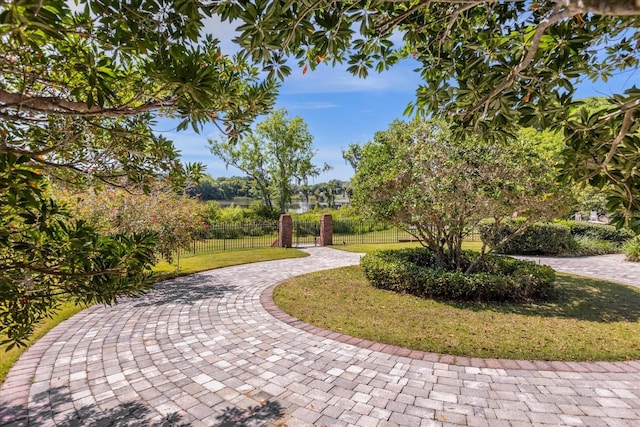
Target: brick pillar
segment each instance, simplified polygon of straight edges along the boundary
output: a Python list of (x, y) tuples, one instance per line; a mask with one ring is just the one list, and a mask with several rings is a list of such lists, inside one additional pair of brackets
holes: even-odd
[(320, 246), (327, 246), (333, 244), (332, 240), (333, 234), (332, 218), (331, 214), (326, 213), (321, 216), (320, 225), (320, 243), (319, 241)]
[(278, 245), (279, 247), (290, 248), (292, 247), (293, 237), (293, 221), (291, 215), (285, 214), (281, 214), (279, 221), (279, 232)]

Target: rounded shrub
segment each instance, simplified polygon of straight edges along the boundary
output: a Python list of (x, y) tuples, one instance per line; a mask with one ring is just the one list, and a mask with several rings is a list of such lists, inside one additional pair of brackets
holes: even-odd
[[(521, 234), (513, 238), (501, 247), (496, 250), (503, 254), (542, 255), (557, 255), (564, 252), (569, 245), (571, 239), (569, 226), (553, 223), (534, 223), (526, 228)], [(491, 247), (495, 248), (497, 244), (509, 236), (513, 235), (521, 226), (521, 221), (518, 219), (513, 219), (501, 224), (496, 233), (492, 236), (487, 236), (488, 229), (489, 231), (492, 224), (484, 224), (480, 226), (481, 239)]]
[(578, 256), (586, 256), (601, 255), (619, 253), (621, 249), (619, 243), (600, 239), (586, 235), (578, 235), (572, 237), (566, 252), (568, 254)]
[[(372, 285), (378, 288), (430, 298), (455, 301), (501, 302), (506, 301), (517, 302), (546, 299), (552, 294), (555, 272), (549, 267), (498, 255), (488, 255), (478, 264), (475, 272), (467, 275), (462, 271), (453, 271), (438, 267), (432, 251), (426, 248), (412, 248), (408, 249), (379, 251), (368, 254), (362, 258), (361, 263), (365, 274)], [(463, 268), (468, 267), (480, 254), (470, 251), (463, 251)]]
[(611, 225), (576, 221), (562, 221), (561, 224), (567, 225), (570, 229), (571, 235), (575, 237), (587, 237), (614, 243), (622, 243), (634, 237), (634, 233), (630, 230), (625, 228), (617, 228)]

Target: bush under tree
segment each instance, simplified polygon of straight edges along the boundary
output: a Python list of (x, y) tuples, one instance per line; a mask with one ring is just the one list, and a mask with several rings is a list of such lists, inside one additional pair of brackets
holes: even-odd
[[(537, 265), (535, 263), (492, 254), (483, 258), (477, 265), (474, 274), (465, 274), (461, 271), (442, 269), (438, 264), (433, 252), (426, 248), (379, 251), (368, 254), (361, 261), (364, 273), (374, 287), (424, 297), (451, 301), (508, 302), (520, 302), (546, 299), (552, 295), (555, 273), (550, 267)], [(463, 268), (476, 261), (478, 254), (471, 251), (463, 251), (460, 259)]]
[(59, 198), (66, 201), (70, 208), (73, 216), (83, 220), (94, 227), (103, 235), (146, 233), (156, 236), (155, 252), (170, 262), (177, 251), (182, 248), (188, 248), (191, 242), (205, 230), (204, 214), (206, 205), (186, 196), (177, 194), (165, 186), (158, 183), (151, 190), (149, 194), (138, 194), (115, 188), (106, 188), (100, 191), (91, 191), (83, 193), (74, 193), (67, 190), (58, 190)]
[(624, 243), (623, 248), (623, 252), (625, 253), (627, 261), (636, 262), (640, 262), (640, 237), (636, 236), (635, 238), (631, 239)]

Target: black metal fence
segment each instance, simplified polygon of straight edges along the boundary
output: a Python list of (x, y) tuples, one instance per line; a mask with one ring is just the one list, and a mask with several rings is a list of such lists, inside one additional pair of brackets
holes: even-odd
[[(260, 222), (222, 223), (209, 226), (206, 231), (197, 236), (188, 246), (180, 251), (180, 256), (184, 256), (236, 249), (261, 248), (276, 246), (278, 241), (278, 221)], [(378, 244), (416, 241), (415, 237), (409, 233), (391, 225), (370, 221), (343, 219), (333, 220), (333, 245), (350, 244)], [(313, 245), (317, 243), (320, 232), (320, 225), (319, 221), (293, 221), (293, 246)], [(480, 240), (478, 232), (468, 234), (467, 240), (474, 241)]]
[(196, 254), (205, 254), (211, 252), (237, 249), (270, 247), (276, 244), (278, 239), (278, 221), (262, 222), (223, 223), (210, 225), (204, 232), (199, 235), (190, 243), (188, 248), (181, 250), (181, 256), (186, 256)]
[(333, 244), (370, 244), (393, 243), (414, 240), (413, 236), (391, 225), (370, 221), (342, 219), (333, 221)]
[[(397, 243), (417, 241), (416, 237), (407, 231), (398, 228), (394, 226), (372, 221), (342, 219), (333, 221), (333, 244), (374, 244)], [(475, 230), (468, 234), (466, 240), (473, 241), (479, 241), (480, 237), (478, 232)]]

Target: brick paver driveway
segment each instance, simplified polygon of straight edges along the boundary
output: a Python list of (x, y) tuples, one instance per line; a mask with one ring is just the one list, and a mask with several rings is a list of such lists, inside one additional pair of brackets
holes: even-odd
[(269, 299), (272, 286), (286, 278), (313, 271), (359, 263), (359, 255), (323, 248), (308, 248), (311, 257), (260, 263), (211, 271), (163, 283), (143, 298), (125, 301), (113, 307), (91, 307), (63, 323), (27, 351), (8, 376), (0, 394), (0, 424), (33, 426), (70, 425), (122, 426), (136, 425), (233, 426), (307, 425), (414, 426), (447, 425), (491, 426), (568, 425), (597, 426), (640, 426), (640, 363), (635, 361), (616, 363), (569, 363), (471, 359), (416, 352), (350, 338), (308, 326), (279, 312)]

